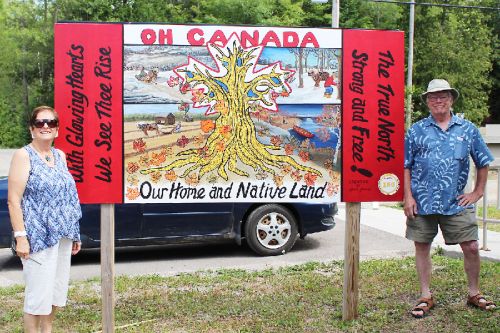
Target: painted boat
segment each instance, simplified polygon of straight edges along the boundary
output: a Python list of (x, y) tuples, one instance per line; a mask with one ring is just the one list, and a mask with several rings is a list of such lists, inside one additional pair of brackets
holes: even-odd
[(314, 137), (314, 134), (305, 129), (295, 125), (293, 126), (293, 130), (299, 134), (299, 135), (304, 137), (306, 138), (310, 138)]

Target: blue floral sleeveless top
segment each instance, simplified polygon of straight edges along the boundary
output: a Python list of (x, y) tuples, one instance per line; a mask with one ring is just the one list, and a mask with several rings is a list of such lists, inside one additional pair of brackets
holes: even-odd
[(62, 158), (55, 148), (51, 148), (54, 158), (54, 168), (47, 165), (30, 145), (24, 147), (28, 152), (30, 160), (30, 172), (21, 204), (27, 237), (30, 244), (30, 252), (35, 253), (55, 245), (62, 238), (67, 238), (76, 241), (80, 241), (79, 221), (82, 215), (75, 183)]

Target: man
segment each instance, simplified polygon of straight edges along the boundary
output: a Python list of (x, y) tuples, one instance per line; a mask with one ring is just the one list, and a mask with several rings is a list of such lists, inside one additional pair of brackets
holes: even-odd
[[(459, 92), (442, 79), (434, 79), (428, 85), (427, 91), (420, 96), (430, 109), (430, 116), (416, 123), (409, 129), (405, 142), (404, 182), (405, 186), (404, 201), (404, 211), (407, 218), (406, 238), (414, 241), (416, 252), (416, 267), (420, 284), (421, 296), (410, 313), (416, 318), (423, 318), (436, 305), (430, 290), (431, 272), (432, 268), (430, 254), (431, 244), (440, 226), (446, 244), (460, 244), (464, 257), (464, 267), (468, 281), (468, 293), (467, 304), (485, 310), (491, 310), (496, 307), (494, 303), (485, 299), (479, 292), (480, 259), (478, 245), (478, 231), (473, 204), (482, 197), (487, 179), (489, 163), (494, 159), (477, 129), (472, 123), (452, 114), (452, 105), (459, 96)], [(464, 193), (469, 171), (469, 156), (471, 156), (477, 168), (477, 176), (474, 190), (469, 193)]]

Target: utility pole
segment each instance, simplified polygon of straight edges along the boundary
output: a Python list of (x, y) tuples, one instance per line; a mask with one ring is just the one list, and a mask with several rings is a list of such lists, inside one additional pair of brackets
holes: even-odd
[(332, 28), (339, 28), (339, 24), (340, 8), (340, 0), (332, 0)]
[[(332, 20), (331, 27), (334, 28), (339, 28), (339, 24), (340, 6), (340, 0), (332, 0)], [(328, 0), (310, 0), (314, 3), (327, 3), (330, 1)]]
[(415, 4), (415, 2), (410, 3), (409, 25), (409, 29), (408, 36), (409, 34), (408, 57), (407, 80), (406, 87), (407, 91), (406, 108), (405, 125), (406, 129), (410, 128), (411, 124), (412, 114), (412, 85), (413, 65), (414, 31)]

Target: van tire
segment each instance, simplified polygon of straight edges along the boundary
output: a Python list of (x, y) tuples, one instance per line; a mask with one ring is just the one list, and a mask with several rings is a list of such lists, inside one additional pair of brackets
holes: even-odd
[(268, 204), (256, 208), (248, 217), (245, 227), (245, 234), (247, 243), (252, 250), (256, 253), (263, 256), (270, 256), (281, 255), (291, 250), (298, 236), (298, 226), (294, 215), (286, 208), (282, 206), (274, 204)]

